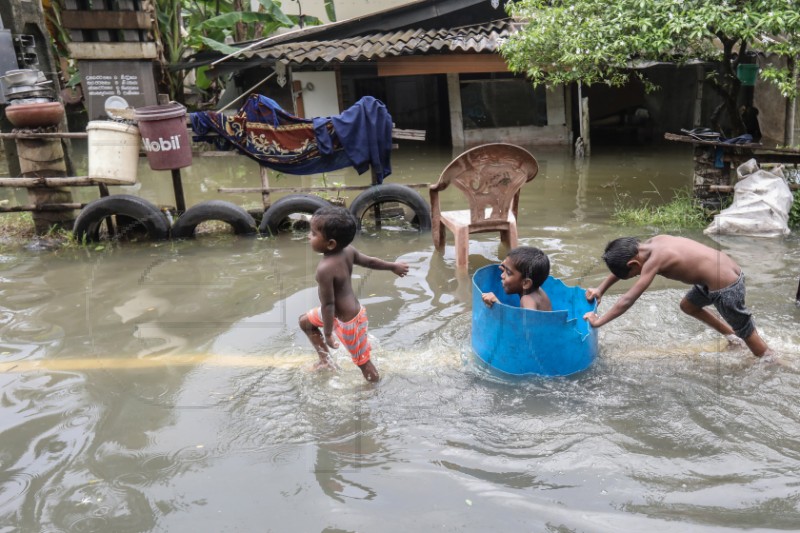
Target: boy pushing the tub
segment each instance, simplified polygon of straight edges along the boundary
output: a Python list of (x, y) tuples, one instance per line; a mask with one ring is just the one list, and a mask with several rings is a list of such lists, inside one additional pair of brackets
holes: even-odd
[[(521, 246), (511, 250), (500, 266), (503, 289), (506, 294), (520, 294), (520, 307), (542, 311), (552, 311), (551, 301), (541, 286), (549, 276), (550, 270), (550, 264), (549, 259), (543, 251), (537, 248), (528, 246)], [(486, 306), (490, 307), (499, 300), (493, 292), (482, 293), (482, 300)]]
[[(587, 300), (597, 299), (598, 303), (605, 292), (616, 282), (639, 276), (635, 284), (601, 317), (591, 311), (583, 316), (594, 327), (600, 327), (626, 312), (649, 286), (657, 275), (693, 286), (680, 302), (680, 307), (683, 312), (703, 322), (733, 341), (735, 336), (741, 338), (754, 355), (759, 357), (772, 355), (771, 351), (756, 330), (751, 314), (745, 306), (745, 286), (744, 275), (740, 267), (726, 254), (686, 238), (663, 235), (659, 235), (643, 242), (634, 237), (620, 238), (609, 242), (602, 257), (612, 273), (597, 288), (587, 289), (586, 296)], [(712, 303), (725, 321), (705, 308)]]
[(337, 348), (338, 344), (334, 336), (334, 332), (345, 346), (367, 381), (374, 382), (379, 381), (379, 373), (370, 359), (371, 349), (367, 333), (368, 323), (366, 312), (359, 302), (352, 288), (351, 279), (354, 264), (376, 270), (390, 270), (402, 278), (408, 273), (409, 266), (403, 262), (389, 262), (362, 254), (350, 245), (357, 231), (357, 224), (352, 214), (343, 207), (327, 206), (315, 211), (310, 224), (309, 242), (314, 252), (324, 254), (316, 270), (320, 306), (299, 317), (299, 325), (309, 339), (319, 355), (319, 361), (314, 368), (333, 368), (328, 347)]

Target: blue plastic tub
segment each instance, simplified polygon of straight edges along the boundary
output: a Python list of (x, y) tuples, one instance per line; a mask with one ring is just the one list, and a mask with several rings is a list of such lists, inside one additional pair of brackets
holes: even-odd
[[(542, 287), (551, 300), (553, 311), (547, 312), (519, 308), (519, 295), (507, 295), (502, 289), (499, 265), (489, 265), (478, 270), (473, 277), (472, 346), (475, 355), (488, 366), (503, 373), (514, 375), (564, 376), (585, 370), (594, 360), (598, 352), (597, 331), (582, 318), (586, 312), (596, 310), (596, 303), (586, 301), (584, 288), (571, 287), (551, 276), (546, 280)], [(493, 292), (500, 301), (489, 308), (482, 301), (483, 292)]]

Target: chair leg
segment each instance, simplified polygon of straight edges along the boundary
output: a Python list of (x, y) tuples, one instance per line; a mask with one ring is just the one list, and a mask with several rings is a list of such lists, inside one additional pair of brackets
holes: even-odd
[(469, 233), (467, 227), (463, 228), (460, 228), (454, 233), (455, 237), (456, 269), (460, 270), (466, 270), (468, 265), (469, 245)]
[(438, 224), (433, 224), (432, 229), (432, 235), (434, 247), (438, 250), (443, 250), (445, 243), (445, 235), (446, 229), (444, 225), (440, 223)]
[(509, 228), (507, 232), (501, 232), (506, 234), (505, 241), (509, 249), (517, 248), (518, 244), (518, 233), (516, 225), (512, 224)]
[(510, 242), (510, 238), (509, 231), (507, 230), (500, 230), (500, 239), (502, 244), (510, 250), (512, 247)]

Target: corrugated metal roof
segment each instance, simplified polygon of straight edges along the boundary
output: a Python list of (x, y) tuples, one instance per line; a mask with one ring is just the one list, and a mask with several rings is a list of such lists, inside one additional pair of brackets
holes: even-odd
[(366, 61), (382, 58), (408, 55), (438, 53), (494, 53), (498, 51), (500, 43), (518, 28), (519, 24), (509, 20), (501, 20), (479, 25), (456, 28), (447, 28), (431, 30), (411, 29), (389, 32), (383, 32), (360, 36), (333, 40), (314, 40), (281, 44), (254, 49), (242, 54), (248, 58), (274, 59), (296, 64), (325, 62)]

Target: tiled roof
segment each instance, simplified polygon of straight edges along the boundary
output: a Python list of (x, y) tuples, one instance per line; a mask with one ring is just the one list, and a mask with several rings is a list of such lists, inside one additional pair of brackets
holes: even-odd
[(507, 19), (474, 26), (430, 30), (414, 29), (378, 33), (334, 40), (316, 40), (281, 44), (248, 51), (241, 55), (248, 58), (257, 57), (264, 59), (273, 59), (298, 64), (373, 60), (380, 58), (419, 54), (440, 53), (494, 53), (498, 51), (500, 43), (518, 28), (518, 24)]

